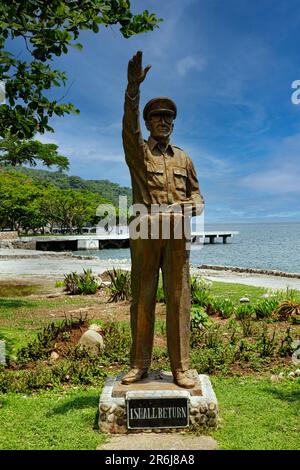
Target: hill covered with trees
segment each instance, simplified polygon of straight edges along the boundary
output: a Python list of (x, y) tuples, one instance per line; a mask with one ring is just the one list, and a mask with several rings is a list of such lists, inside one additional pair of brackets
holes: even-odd
[(131, 189), (127, 187), (123, 187), (108, 180), (87, 180), (77, 176), (70, 176), (60, 171), (54, 171), (40, 170), (23, 167), (18, 167), (17, 170), (18, 171), (34, 180), (44, 183), (50, 183), (59, 188), (64, 189), (84, 190), (99, 194), (102, 197), (111, 201), (113, 205), (117, 207), (119, 204), (118, 196), (127, 196), (129, 205), (131, 205), (132, 197)]

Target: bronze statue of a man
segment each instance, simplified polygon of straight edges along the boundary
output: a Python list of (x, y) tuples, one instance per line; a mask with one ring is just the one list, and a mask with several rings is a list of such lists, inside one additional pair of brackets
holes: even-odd
[[(167, 341), (171, 367), (175, 383), (184, 388), (193, 388), (194, 382), (187, 374), (189, 358), (190, 298), (189, 253), (186, 246), (186, 236), (178, 237), (171, 233), (169, 237), (160, 236), (144, 238), (130, 238), (130, 245), (132, 266), (131, 271), (132, 302), (131, 307), (131, 326), (132, 336), (131, 359), (131, 369), (122, 379), (122, 384), (130, 384), (144, 378), (150, 366), (153, 345), (156, 297), (160, 268), (162, 271), (166, 305)], [(161, 97), (150, 100), (144, 108), (143, 116), (151, 137), (146, 141), (142, 138), (139, 119), (139, 88), (151, 67), (142, 68), (142, 52), (138, 51), (128, 63), (128, 83), (126, 92), (123, 122), (123, 143), (126, 161), (131, 174), (134, 204), (143, 204), (148, 210), (148, 223), (156, 216), (151, 213), (152, 205), (184, 209), (185, 216), (200, 215), (204, 206), (203, 198), (200, 192), (196, 173), (191, 160), (184, 151), (170, 143), (169, 139), (173, 129), (173, 122), (178, 112), (175, 103), (169, 98)], [(183, 221), (182, 209), (179, 214), (170, 215), (170, 226), (174, 229), (179, 216)]]

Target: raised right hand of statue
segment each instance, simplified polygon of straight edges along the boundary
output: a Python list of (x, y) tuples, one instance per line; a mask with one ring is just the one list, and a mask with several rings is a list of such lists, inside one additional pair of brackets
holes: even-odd
[(147, 74), (151, 67), (151, 65), (147, 65), (143, 70), (142, 63), (142, 51), (138, 51), (131, 59), (128, 64), (128, 92), (132, 95), (137, 94), (140, 85), (144, 80)]

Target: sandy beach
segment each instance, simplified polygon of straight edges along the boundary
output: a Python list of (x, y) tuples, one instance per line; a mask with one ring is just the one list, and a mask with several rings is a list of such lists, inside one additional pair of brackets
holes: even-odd
[[(0, 249), (0, 280), (20, 278), (26, 280), (44, 278), (61, 280), (65, 274), (74, 271), (80, 272), (84, 269), (91, 268), (95, 274), (101, 275), (104, 271), (114, 268), (121, 268), (129, 271), (131, 267), (130, 259), (110, 259), (102, 260), (96, 257), (82, 256), (77, 256), (70, 253), (36, 251), (15, 249)], [(202, 269), (191, 265), (191, 273), (199, 275), (211, 280), (255, 286), (276, 289), (284, 289), (288, 287), (294, 289), (300, 290), (300, 279), (262, 274), (242, 272), (236, 272), (229, 270)]]

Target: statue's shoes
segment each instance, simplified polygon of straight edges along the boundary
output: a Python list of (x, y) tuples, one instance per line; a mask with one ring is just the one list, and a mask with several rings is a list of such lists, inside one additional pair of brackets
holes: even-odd
[(121, 383), (125, 385), (127, 385), (131, 384), (140, 380), (146, 376), (147, 376), (148, 369), (133, 368), (122, 378)]
[(177, 370), (173, 372), (173, 374), (174, 382), (181, 387), (186, 388), (193, 388), (195, 385), (195, 380), (187, 376), (187, 372), (185, 371)]

